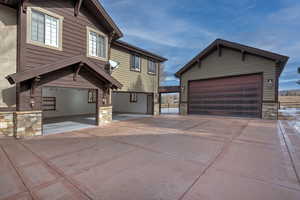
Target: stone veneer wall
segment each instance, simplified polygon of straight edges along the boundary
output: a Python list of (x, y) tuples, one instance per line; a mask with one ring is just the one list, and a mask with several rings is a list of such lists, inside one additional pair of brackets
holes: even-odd
[(187, 115), (188, 113), (188, 107), (187, 103), (180, 103), (179, 110), (180, 115)]
[(101, 126), (112, 122), (112, 106), (103, 106), (99, 108), (99, 126)]
[(14, 113), (12, 112), (0, 112), (0, 135), (11, 136), (15, 135), (14, 134)]
[(15, 137), (18, 138), (22, 138), (32, 136), (38, 136), (42, 135), (42, 111), (29, 111), (27, 112), (16, 112), (14, 113), (15, 133)]
[(278, 118), (278, 103), (263, 103), (262, 110), (262, 118), (268, 120), (277, 120)]

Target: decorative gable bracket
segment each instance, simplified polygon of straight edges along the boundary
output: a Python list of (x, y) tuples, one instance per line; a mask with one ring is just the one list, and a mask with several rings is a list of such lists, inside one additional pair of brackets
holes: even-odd
[(80, 62), (76, 68), (75, 66), (75, 69), (73, 79), (75, 81), (77, 81), (77, 78), (79, 73), (81, 69), (84, 65), (84, 63)]
[(28, 0), (21, 0), (20, 2), (20, 6), (22, 9), (23, 13), (26, 13), (27, 11), (27, 6)]
[(74, 16), (77, 17), (79, 13), (83, 0), (77, 0), (74, 8)]

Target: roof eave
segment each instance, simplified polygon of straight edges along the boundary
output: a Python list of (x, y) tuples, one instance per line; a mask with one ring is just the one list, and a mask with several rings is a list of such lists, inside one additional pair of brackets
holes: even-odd
[(132, 52), (138, 53), (151, 58), (160, 62), (164, 62), (168, 60), (169, 59), (167, 59), (163, 57), (148, 51), (135, 46), (125, 42), (123, 41), (117, 40), (113, 42), (113, 45), (117, 45), (116, 46), (124, 48), (130, 51), (134, 51)]
[(101, 14), (106, 20), (111, 27), (115, 32), (116, 36), (115, 34), (114, 39), (118, 39), (124, 36), (122, 32), (118, 27), (111, 17), (109, 15), (104, 8), (100, 3), (98, 0), (91, 0), (91, 1)]
[(224, 46), (228, 48), (230, 48), (239, 49), (249, 53), (261, 56), (267, 58), (265, 59), (270, 59), (276, 61), (274, 62), (280, 61), (281, 63), (281, 72), (282, 72), (289, 58), (289, 57), (271, 52), (240, 44), (220, 39), (217, 39), (213, 42), (206, 48), (202, 51), (185, 65), (178, 71), (174, 75), (178, 78), (194, 64), (197, 60), (201, 60), (203, 56), (204, 56), (212, 50), (218, 45)]
[[(122, 84), (110, 75), (105, 72), (100, 68), (94, 64), (95, 63), (89, 61), (86, 57), (79, 55), (56, 63), (52, 63), (51, 65), (46, 65), (37, 69), (32, 69), (29, 74), (29, 71), (18, 72), (7, 76), (5, 77), (11, 85), (29, 80), (35, 77), (44, 75), (53, 71), (59, 70), (65, 67), (67, 67), (73, 65), (77, 63), (83, 63), (93, 70), (97, 75), (102, 77), (105, 81), (110, 83), (112, 88), (120, 89), (124, 86)], [(53, 69), (49, 69), (50, 67), (52, 65)]]

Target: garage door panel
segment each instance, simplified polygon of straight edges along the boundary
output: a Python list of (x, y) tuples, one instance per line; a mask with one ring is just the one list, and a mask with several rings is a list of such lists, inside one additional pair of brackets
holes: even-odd
[(219, 115), (234, 116), (257, 117), (261, 116), (262, 79), (261, 75), (248, 75), (250, 76), (245, 76), (226, 78), (208, 80), (198, 81), (191, 81), (189, 87), (189, 114), (202, 114)]
[(243, 84), (243, 86), (235, 85), (234, 86), (230, 85), (224, 85), (216, 87), (205, 87), (205, 88), (200, 86), (192, 88), (191, 86), (190, 91), (192, 92), (197, 92), (197, 94), (210, 93), (208, 94), (215, 93), (222, 93), (233, 92), (250, 91), (255, 91), (256, 93), (257, 89), (258, 89), (256, 84)]

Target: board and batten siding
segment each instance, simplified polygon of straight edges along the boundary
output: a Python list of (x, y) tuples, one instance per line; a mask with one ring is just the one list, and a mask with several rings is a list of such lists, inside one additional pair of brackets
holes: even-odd
[(120, 63), (119, 67), (112, 72), (112, 76), (120, 82), (123, 86), (121, 90), (118, 91), (131, 92), (138, 92), (153, 93), (157, 93), (158, 91), (158, 65), (156, 71), (156, 75), (154, 75), (148, 74), (148, 59), (145, 57), (141, 56), (142, 63), (141, 68), (141, 72), (137, 72), (133, 71), (130, 70), (130, 58), (131, 54), (129, 51), (121, 49), (117, 47), (112, 47), (111, 50), (111, 59)]
[(16, 72), (17, 64), (17, 12), (16, 10), (0, 4), (0, 39), (1, 43), (0, 48), (0, 107), (8, 108), (15, 107), (16, 101), (16, 91), (15, 86), (11, 86), (5, 78), (7, 75), (12, 74)]
[[(187, 95), (188, 91), (188, 80), (196, 80), (214, 78), (230, 76), (242, 75), (258, 73), (263, 73), (263, 101), (275, 101), (276, 99), (275, 94), (276, 86), (275, 82), (277, 81), (276, 75), (276, 71), (275, 62), (255, 55), (246, 54), (245, 61), (242, 61), (242, 57), (241, 52), (227, 48), (222, 48), (222, 56), (219, 57), (217, 49), (202, 60), (200, 69), (197, 63), (187, 71), (182, 74), (181, 79), (181, 85), (184, 88), (182, 92), (181, 98), (181, 102), (185, 102), (188, 101)], [(268, 87), (267, 82), (268, 79), (272, 79), (274, 83), (272, 88)]]

